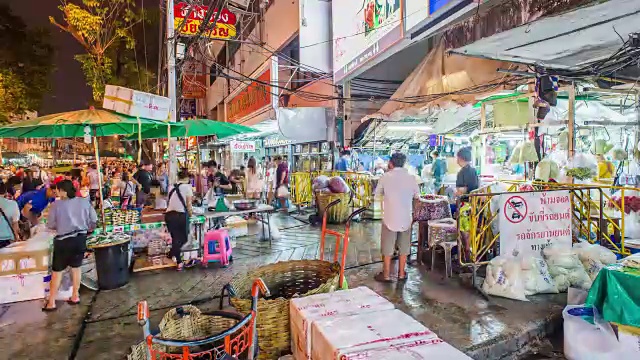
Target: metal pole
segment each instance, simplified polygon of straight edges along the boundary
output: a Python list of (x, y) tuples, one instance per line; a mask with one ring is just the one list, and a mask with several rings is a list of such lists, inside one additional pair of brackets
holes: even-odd
[(103, 184), (102, 180), (103, 180), (101, 169), (101, 166), (99, 154), (98, 143), (97, 131), (94, 127), (94, 135), (93, 139), (94, 145), (94, 149), (97, 167), (99, 182), (99, 187), (100, 209), (102, 224), (103, 234), (106, 234), (106, 226), (104, 208)]
[[(168, 96), (171, 101), (171, 105), (169, 113), (169, 122), (176, 122), (177, 91), (176, 86), (175, 32), (174, 25), (174, 0), (167, 0), (167, 7), (166, 11), (167, 15), (167, 85)], [(178, 144), (176, 138), (169, 138), (169, 161), (168, 166), (170, 183), (177, 183), (177, 162), (176, 149)]]
[[(157, 77), (157, 84), (156, 93), (160, 95), (164, 95), (164, 87), (161, 88), (162, 70), (163, 60), (162, 62), (163, 40), (163, 22), (159, 20), (159, 33), (158, 31), (159, 47)], [(163, 0), (159, 0), (159, 9), (162, 10), (162, 4)], [(161, 10), (159, 14), (162, 14)]]

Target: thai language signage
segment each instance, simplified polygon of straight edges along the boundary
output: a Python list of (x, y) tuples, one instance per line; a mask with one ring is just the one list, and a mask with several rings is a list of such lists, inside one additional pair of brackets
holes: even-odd
[(205, 98), (206, 94), (206, 75), (192, 74), (184, 74), (182, 77), (182, 98), (187, 99), (200, 99)]
[(349, 1), (332, 1), (333, 31), (334, 81), (342, 80), (349, 74), (403, 38), (402, 2), (398, 0), (369, 0), (357, 1), (351, 0)]
[(268, 85), (271, 81), (271, 71), (268, 69), (253, 82), (232, 99), (227, 105), (227, 117), (228, 121), (233, 122), (262, 108), (271, 104), (271, 87)]
[[(192, 5), (185, 3), (179, 3), (174, 6), (174, 25), (177, 31), (182, 35), (192, 36), (199, 34), (208, 10), (208, 6)], [(203, 36), (214, 39), (228, 39), (236, 36), (236, 15), (224, 7), (219, 15), (217, 9), (214, 11), (209, 20), (209, 26), (217, 19), (214, 27), (208, 28), (203, 32)]]
[(572, 243), (571, 203), (569, 190), (556, 191), (521, 193), (500, 195), (499, 221), (500, 237), (500, 255), (523, 254), (534, 254), (539, 255), (543, 249), (551, 245), (559, 247), (571, 248)]
[(250, 153), (256, 151), (256, 146), (255, 141), (231, 141), (230, 144), (230, 148), (231, 152), (246, 152)]

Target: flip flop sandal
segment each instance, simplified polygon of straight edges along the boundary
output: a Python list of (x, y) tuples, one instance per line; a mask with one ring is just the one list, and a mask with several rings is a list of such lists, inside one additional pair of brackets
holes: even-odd
[(57, 307), (50, 308), (45, 306), (45, 307), (42, 308), (42, 311), (45, 312), (53, 312), (57, 310)]
[(380, 272), (374, 276), (374, 280), (375, 280), (382, 283), (390, 283), (392, 282), (391, 279), (385, 278), (382, 272)]
[(403, 276), (405, 277), (398, 277), (397, 280), (398, 282), (402, 282), (407, 281), (408, 277), (408, 275)]
[(70, 299), (68, 299), (67, 302), (70, 305), (79, 305), (80, 303), (80, 299), (76, 300), (78, 301), (73, 301)]

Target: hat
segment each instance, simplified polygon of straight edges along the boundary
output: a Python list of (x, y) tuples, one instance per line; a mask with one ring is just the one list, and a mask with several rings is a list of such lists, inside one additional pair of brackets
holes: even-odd
[(61, 182), (61, 181), (65, 180), (64, 176), (59, 176), (57, 177), (53, 180), (52, 185), (54, 185), (54, 186)]

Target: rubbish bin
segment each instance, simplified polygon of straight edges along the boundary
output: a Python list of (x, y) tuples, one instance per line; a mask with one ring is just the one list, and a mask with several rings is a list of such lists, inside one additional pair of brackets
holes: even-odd
[(109, 290), (118, 288), (126, 285), (129, 281), (130, 276), (129, 267), (130, 260), (129, 247), (130, 241), (102, 245), (94, 247), (95, 264), (97, 275), (98, 288), (101, 290)]

